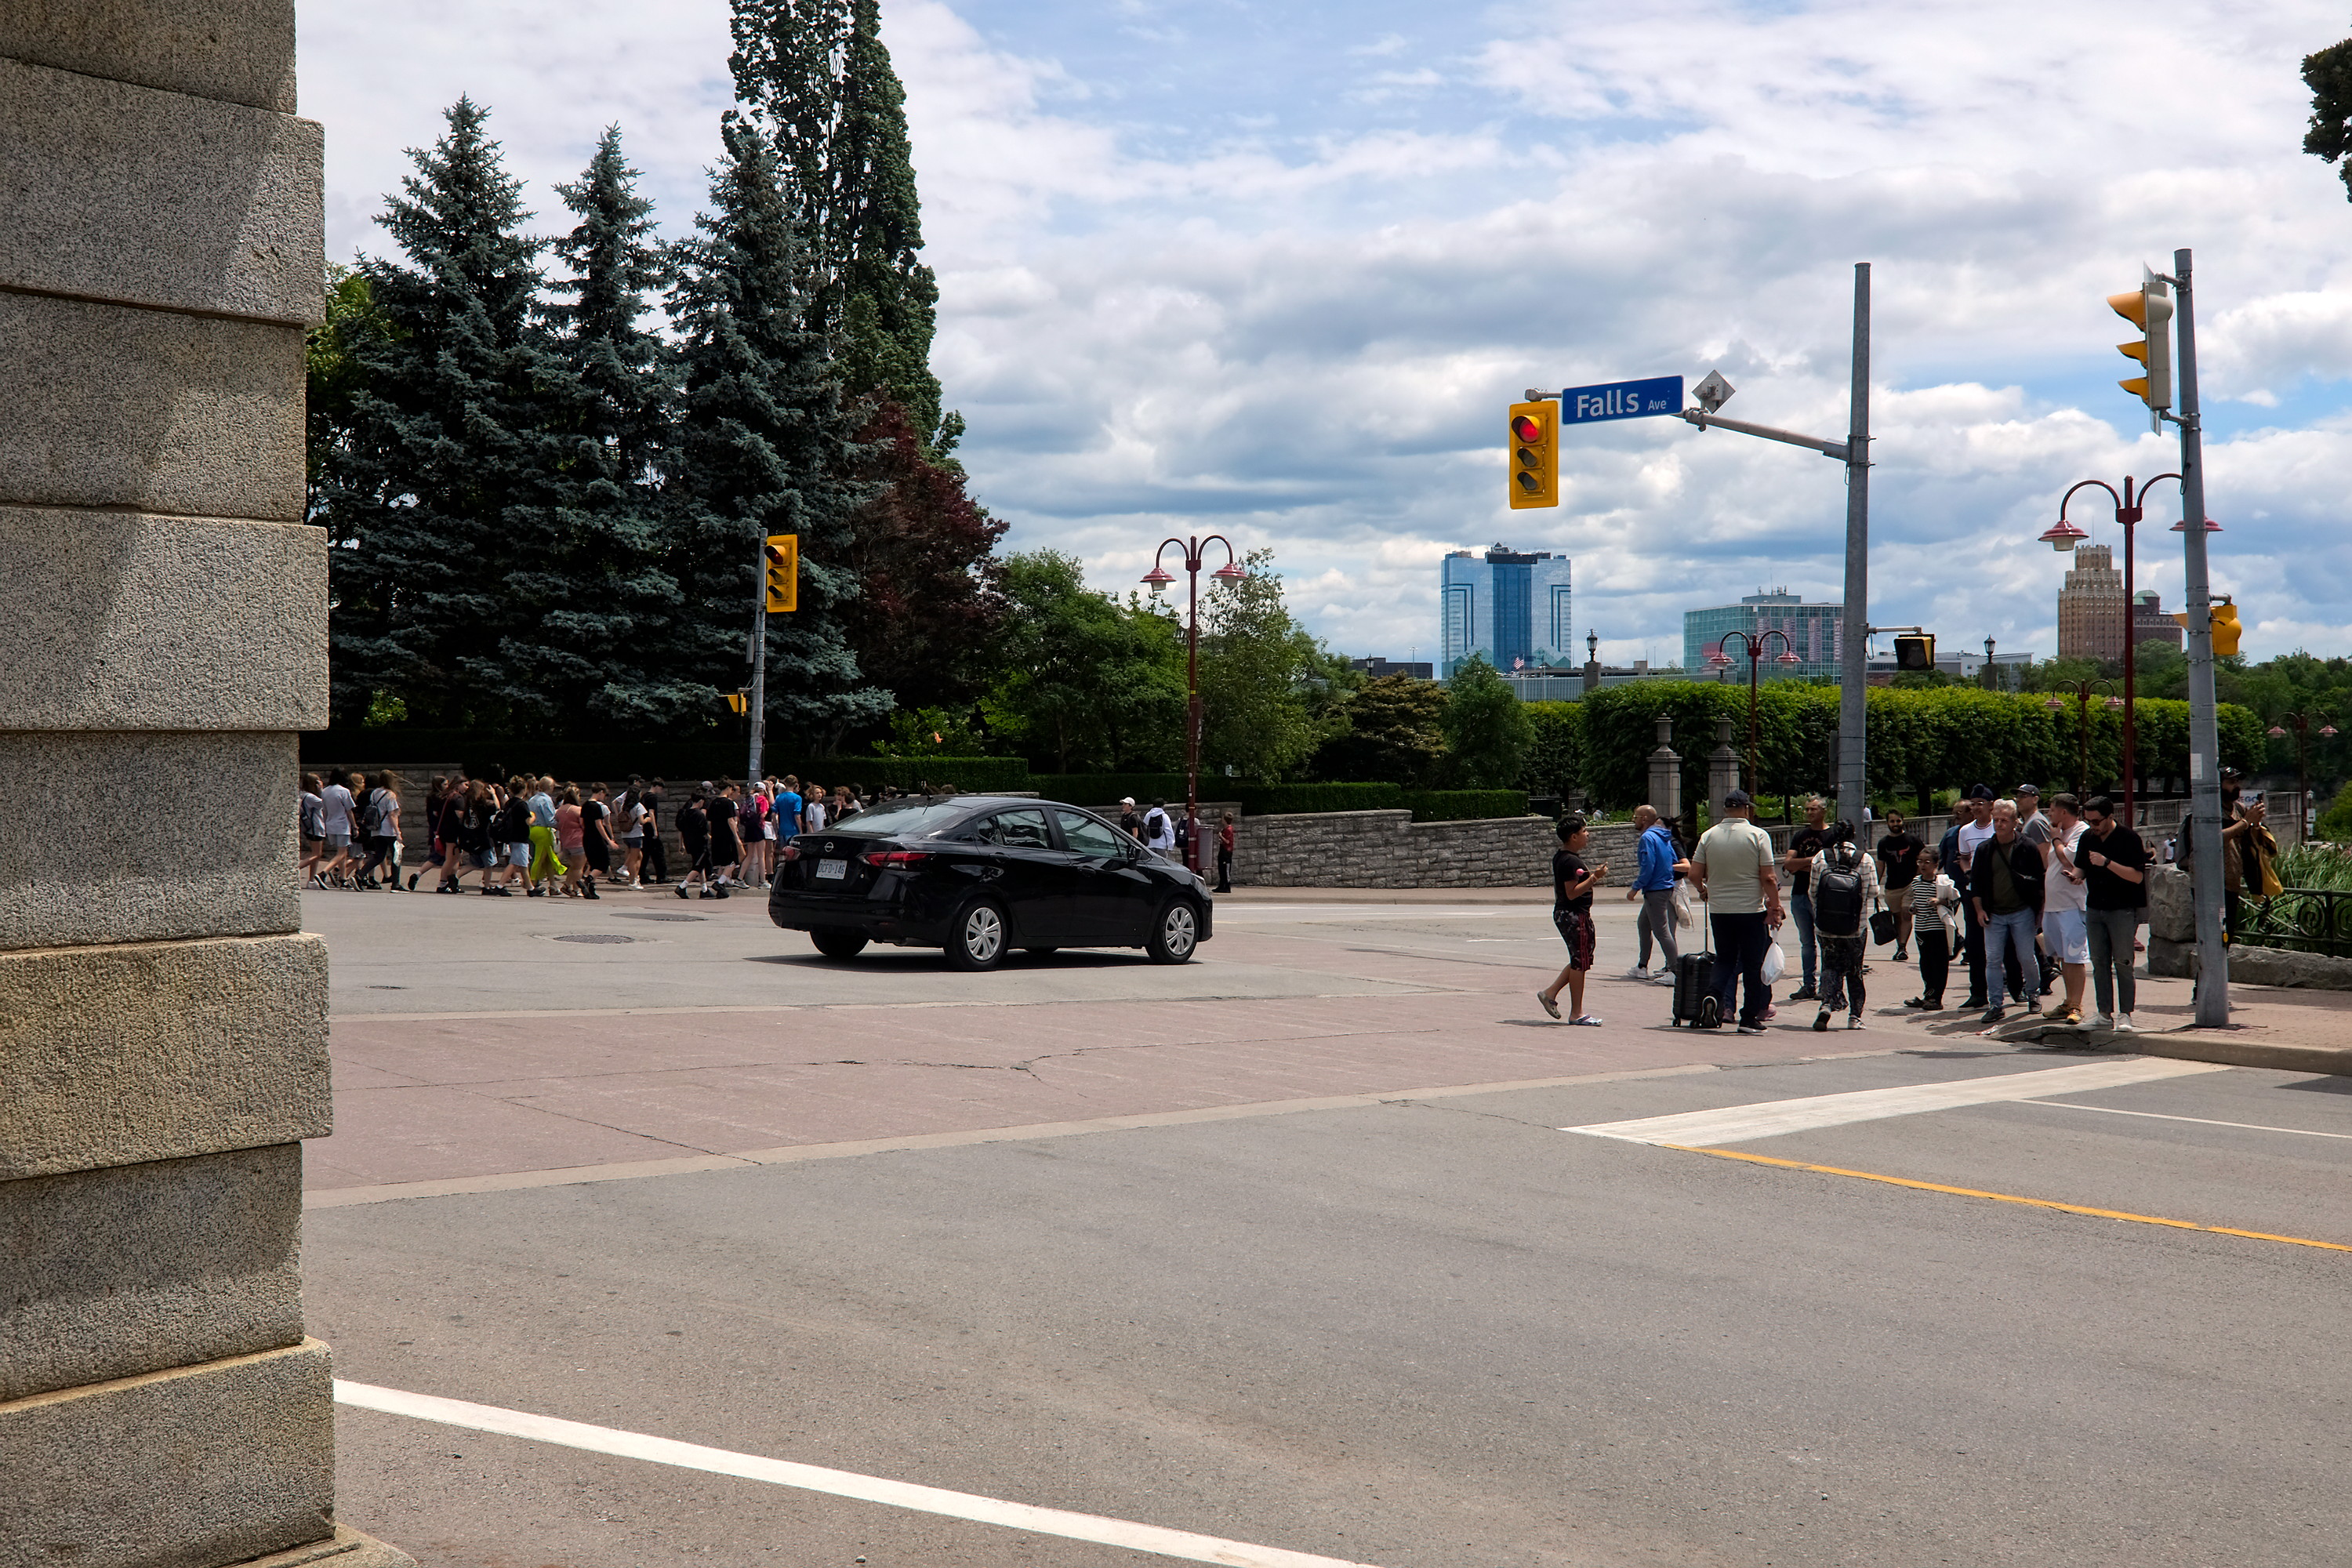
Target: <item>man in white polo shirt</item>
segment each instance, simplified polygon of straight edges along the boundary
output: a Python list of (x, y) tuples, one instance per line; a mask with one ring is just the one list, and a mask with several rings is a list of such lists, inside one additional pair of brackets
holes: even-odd
[(1713, 995), (1701, 1000), (1698, 1027), (1718, 1028), (1745, 983), (1737, 1028), (1743, 1035), (1761, 1035), (1771, 996), (1761, 973), (1773, 931), (1784, 919), (1770, 836), (1752, 823), (1752, 800), (1746, 791), (1735, 788), (1725, 795), (1723, 819), (1704, 833), (1689, 859), (1694, 891), (1707, 901), (1716, 953)]

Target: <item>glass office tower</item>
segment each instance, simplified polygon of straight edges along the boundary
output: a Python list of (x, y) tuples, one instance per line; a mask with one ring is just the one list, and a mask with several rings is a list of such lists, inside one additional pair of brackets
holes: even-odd
[(1443, 679), (1473, 655), (1482, 655), (1498, 669), (1578, 665), (1572, 622), (1570, 561), (1563, 553), (1517, 552), (1499, 542), (1483, 552), (1453, 551), (1442, 560), (1439, 676)]

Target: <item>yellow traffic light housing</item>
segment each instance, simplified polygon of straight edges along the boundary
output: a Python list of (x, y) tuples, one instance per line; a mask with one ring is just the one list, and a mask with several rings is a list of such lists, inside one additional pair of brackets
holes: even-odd
[(1908, 672), (1927, 672), (1936, 668), (1935, 638), (1932, 634), (1897, 636), (1894, 641), (1895, 660), (1898, 670)]
[(739, 691), (726, 693), (726, 700), (731, 712), (740, 716), (745, 713), (748, 708), (748, 700), (746, 692)]
[(2118, 344), (2118, 351), (2142, 365), (2142, 374), (2117, 383), (2123, 389), (2139, 397), (2152, 412), (2168, 409), (2173, 402), (2172, 357), (2169, 326), (2174, 308), (2167, 283), (2151, 276), (2139, 289), (2108, 296), (2109, 307), (2140, 330), (2140, 340)]
[(1515, 404), (1510, 407), (1508, 426), (1511, 477), (1508, 483), (1508, 504), (1513, 510), (1559, 505), (1558, 466), (1558, 411), (1555, 405), (1545, 401)]
[(2212, 650), (2216, 658), (2233, 656), (2238, 653), (2243, 628), (2239, 619), (2237, 608), (2230, 600), (2224, 598), (2210, 606)]
[(792, 612), (796, 609), (797, 589), (798, 542), (796, 533), (767, 537), (763, 549), (765, 566), (765, 609), (770, 613)]

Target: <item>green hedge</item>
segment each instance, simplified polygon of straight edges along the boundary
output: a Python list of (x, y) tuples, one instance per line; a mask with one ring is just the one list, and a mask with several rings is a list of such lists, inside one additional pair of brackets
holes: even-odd
[[(743, 775), (748, 759), (748, 742), (555, 741), (457, 731), (385, 728), (313, 731), (301, 737), (300, 755), (305, 766), (459, 764), (473, 777), (528, 771), (572, 781), (622, 784), (633, 773), (665, 779), (671, 784)], [(763, 770), (779, 777), (788, 773), (826, 784), (889, 784), (904, 789), (920, 781), (969, 792), (1034, 789), (1025, 763), (1019, 758), (839, 756), (809, 760), (773, 751), (763, 759)]]
[(1528, 816), (1528, 793), (1519, 790), (1407, 790), (1402, 793), (1402, 803), (1411, 808), (1414, 822), (1473, 820)]
[(1391, 809), (1404, 805), (1402, 788), (1392, 783), (1323, 783), (1247, 786), (1234, 791), (1247, 816), (1253, 816)]

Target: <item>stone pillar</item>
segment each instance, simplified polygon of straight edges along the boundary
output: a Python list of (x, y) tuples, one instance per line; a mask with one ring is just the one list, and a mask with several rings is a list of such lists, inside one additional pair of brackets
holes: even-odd
[(1681, 813), (1681, 758), (1672, 748), (1673, 719), (1662, 714), (1655, 720), (1657, 744), (1648, 760), (1649, 778), (1649, 802), (1666, 820), (1675, 821)]
[(1717, 744), (1708, 758), (1708, 822), (1710, 826), (1722, 819), (1724, 799), (1729, 791), (1739, 786), (1741, 774), (1741, 756), (1732, 742), (1732, 721), (1720, 718), (1717, 721)]
[[(321, 305), (321, 129), (294, 116), (294, 0), (0, 0), (0, 356), (11, 385), (0, 445), (0, 789), (16, 824), (0, 837), (0, 1563), (194, 1567), (247, 1562), (383, 1568), (408, 1558), (334, 1524), (330, 1352), (303, 1331), (298, 1267), (302, 1140), (330, 1131), (325, 946), (302, 933), (294, 871), (297, 731), (326, 723), (326, 549), (304, 522), (304, 339)], [(118, 825), (92, 807), (131, 799), (172, 804)]]

